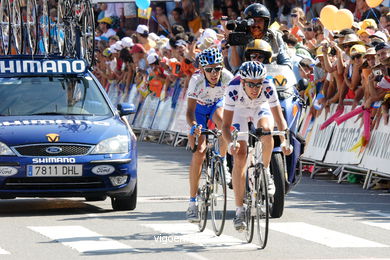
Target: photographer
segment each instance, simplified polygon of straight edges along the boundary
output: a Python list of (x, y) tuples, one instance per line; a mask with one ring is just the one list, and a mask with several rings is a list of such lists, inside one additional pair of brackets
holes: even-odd
[[(244, 12), (245, 19), (248, 19), (247, 33), (249, 33), (246, 44), (251, 40), (256, 39), (263, 39), (271, 45), (272, 50), (274, 54), (273, 60), (276, 59), (277, 64), (288, 65), (292, 68), (291, 60), (287, 53), (286, 47), (282, 39), (282, 33), (274, 31), (268, 28), (270, 24), (270, 12), (264, 5), (257, 3), (249, 5)], [(236, 67), (240, 66), (243, 61), (244, 57), (244, 46), (232, 46), (237, 44), (232, 43), (233, 37), (235, 32), (231, 32), (229, 36), (229, 44), (233, 47), (229, 49), (230, 65)]]

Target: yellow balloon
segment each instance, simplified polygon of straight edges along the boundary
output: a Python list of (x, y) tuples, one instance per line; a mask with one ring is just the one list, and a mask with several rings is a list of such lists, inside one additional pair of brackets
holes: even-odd
[(374, 8), (380, 5), (383, 1), (384, 0), (366, 0), (366, 2), (369, 7)]
[(326, 5), (328, 6), (323, 7), (320, 13), (320, 20), (321, 22), (324, 26), (326, 28), (329, 30), (336, 30), (335, 28), (335, 24), (336, 14), (338, 10), (339, 9), (335, 6), (331, 5)]
[(335, 24), (336, 27), (335, 30), (340, 30), (352, 28), (352, 26), (354, 19), (353, 15), (351, 11), (347, 9), (341, 9), (336, 13), (336, 17), (337, 21)]

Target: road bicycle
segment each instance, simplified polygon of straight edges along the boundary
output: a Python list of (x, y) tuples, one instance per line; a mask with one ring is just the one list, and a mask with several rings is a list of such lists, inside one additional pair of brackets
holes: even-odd
[(10, 14), (11, 10), (10, 8), (9, 1), (7, 0), (0, 0), (0, 51), (0, 55), (8, 55), (10, 51), (10, 46), (11, 44), (9, 40), (9, 37), (11, 33), (11, 18)]
[[(202, 133), (200, 133), (206, 137), (206, 157), (202, 165), (200, 183), (197, 194), (198, 210), (200, 221), (198, 225), (201, 232), (205, 231), (208, 215), (208, 209), (210, 206), (211, 212), (211, 218), (214, 232), (218, 236), (222, 234), (225, 222), (226, 214), (227, 192), (225, 174), (222, 157), (219, 152), (219, 142), (218, 138), (223, 134), (220, 130), (216, 130), (202, 129)], [(198, 137), (196, 137), (194, 147), (190, 150), (193, 152), (197, 151), (198, 143)]]
[(268, 237), (270, 210), (270, 197), (268, 193), (268, 181), (262, 161), (262, 146), (261, 137), (268, 135), (276, 136), (277, 135), (286, 135), (286, 131), (265, 131), (261, 128), (254, 129), (253, 123), (249, 123), (249, 131), (245, 132), (240, 132), (236, 130), (233, 131), (233, 145), (237, 145), (237, 140), (240, 135), (249, 135), (247, 157), (246, 186), (244, 199), (245, 217), (246, 225), (245, 236), (248, 243), (252, 242), (254, 234), (255, 220), (256, 218), (256, 225), (259, 245), (261, 249), (265, 248), (267, 243)]

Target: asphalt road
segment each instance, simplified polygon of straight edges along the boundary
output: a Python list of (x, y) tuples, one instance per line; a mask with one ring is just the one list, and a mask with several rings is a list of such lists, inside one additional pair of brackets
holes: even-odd
[(311, 179), (305, 176), (300, 184), (288, 195), (284, 215), (279, 219), (271, 219), (268, 246), (262, 251), (254, 244), (247, 244), (243, 235), (234, 230), (232, 220), (234, 216), (233, 192), (229, 189), (228, 218), (223, 234), (219, 237), (214, 237), (210, 221), (205, 232), (199, 233), (196, 226), (185, 221), (185, 213), (188, 203), (188, 186), (187, 173), (191, 154), (184, 149), (148, 143), (139, 143), (139, 163), (138, 204), (135, 211), (112, 212), (110, 199), (99, 202), (86, 202), (80, 198), (64, 199), (21, 199), (0, 201), (0, 259), (73, 259), (93, 257), (95, 259), (264, 259), (390, 259), (390, 193), (383, 190), (363, 190), (360, 185), (347, 183), (337, 184), (335, 180), (323, 179)]

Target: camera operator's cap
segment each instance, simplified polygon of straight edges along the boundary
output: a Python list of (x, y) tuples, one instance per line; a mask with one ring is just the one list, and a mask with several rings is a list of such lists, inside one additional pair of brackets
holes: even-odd
[(375, 29), (379, 28), (377, 26), (377, 22), (376, 24), (375, 20), (370, 18), (371, 19), (367, 19), (363, 20), (362, 24), (361, 25), (361, 29), (366, 29), (368, 27), (373, 27), (371, 28)]
[(340, 45), (340, 46), (349, 45), (360, 44), (364, 44), (364, 42), (360, 40), (358, 36), (355, 34), (347, 34), (344, 39), (344, 40)]
[(376, 38), (380, 40), (382, 42), (387, 42), (387, 38), (386, 34), (381, 31), (378, 31), (376, 32), (369, 37), (372, 38)]
[(376, 53), (375, 49), (376, 48), (372, 47), (367, 49), (365, 54), (363, 55), (366, 56), (371, 55), (375, 55)]
[(134, 44), (132, 38), (128, 37), (123, 37), (121, 41), (122, 41), (122, 45), (124, 48), (128, 48), (134, 46)]
[(157, 54), (156, 53), (152, 53), (147, 56), (147, 61), (149, 65), (156, 63), (159, 59)]
[(136, 32), (142, 35), (146, 35), (146, 37), (149, 33), (149, 29), (148, 26), (141, 24), (137, 26)]
[(390, 49), (390, 47), (389, 43), (382, 42), (382, 43), (377, 44), (375, 47), (375, 51), (377, 52), (384, 49)]
[(99, 20), (98, 19), (98, 23), (105, 23), (110, 25), (114, 22), (113, 21), (110, 17), (105, 17), (103, 18)]
[(139, 43), (135, 44), (132, 48), (131, 47), (130, 54), (139, 53), (146, 53), (146, 52), (145, 48), (140, 44)]
[(358, 44), (356, 44), (351, 47), (349, 55), (352, 56), (358, 54), (364, 54), (366, 53), (366, 49), (364, 45)]

